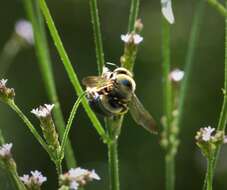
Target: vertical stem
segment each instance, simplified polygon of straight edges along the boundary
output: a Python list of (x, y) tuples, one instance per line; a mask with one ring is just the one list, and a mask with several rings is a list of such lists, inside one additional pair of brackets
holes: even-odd
[[(225, 52), (224, 69), (224, 87), (223, 91), (224, 97), (222, 106), (220, 114), (218, 123), (217, 130), (225, 132), (227, 120), (227, 17), (225, 17)], [(212, 181), (214, 176), (213, 175), (216, 168), (216, 164), (219, 157), (221, 146), (222, 145), (218, 145), (216, 150), (214, 154), (211, 159), (212, 165), (212, 171), (211, 176), (212, 174)], [(208, 187), (208, 180), (210, 180), (208, 174), (207, 172), (207, 174), (204, 181), (203, 189), (205, 189), (207, 185), (207, 189)], [(225, 2), (225, 6), (227, 9), (227, 0)]]
[(128, 32), (129, 33), (135, 30), (134, 29), (135, 22), (138, 17), (139, 8), (140, 0), (131, 0), (130, 14), (129, 17)]
[(177, 127), (180, 128), (181, 126), (182, 119), (184, 110), (185, 100), (186, 95), (188, 91), (189, 81), (191, 76), (191, 72), (194, 59), (197, 42), (199, 35), (201, 27), (200, 28), (201, 24), (203, 18), (205, 6), (205, 4), (204, 0), (201, 0), (197, 2), (195, 14), (192, 25), (189, 42), (187, 52), (185, 65), (184, 72), (185, 72), (183, 80), (181, 86), (180, 91), (179, 102), (177, 122)]
[(213, 178), (213, 168), (212, 159), (208, 158), (207, 161), (207, 190), (212, 190)]
[(0, 146), (4, 144), (5, 142), (2, 131), (0, 128)]
[[(29, 18), (31, 20), (33, 27), (35, 39), (36, 51), (41, 72), (46, 89), (47, 95), (50, 100), (55, 106), (53, 113), (61, 141), (62, 140), (65, 129), (65, 124), (63, 116), (57, 94), (56, 87), (53, 74), (52, 65), (50, 57), (48, 45), (45, 32), (45, 28), (42, 16), (40, 10), (38, 1), (34, 1), (34, 8), (31, 0), (24, 0), (25, 8)], [(76, 161), (74, 155), (72, 146), (68, 138), (67, 143), (65, 150), (65, 155), (67, 166), (68, 168), (72, 168), (76, 166)]]
[[(61, 58), (64, 66), (67, 72), (69, 78), (78, 96), (81, 96), (79, 95), (83, 94), (83, 90), (81, 86), (78, 78), (74, 70), (70, 60), (66, 52), (59, 35), (54, 23), (54, 22), (51, 16), (48, 8), (46, 4), (45, 0), (39, 0), (41, 9), (45, 18), (50, 32), (56, 47)], [(108, 141), (104, 130), (102, 127), (102, 126), (94, 113), (91, 109), (85, 97), (84, 99), (83, 97), (82, 102), (83, 106), (90, 119), (91, 120), (93, 125), (98, 133), (102, 138), (104, 141)]]
[(169, 80), (170, 66), (170, 27), (166, 20), (165, 20), (163, 16), (162, 21), (162, 57), (163, 81), (163, 88), (164, 108), (164, 114), (166, 118), (166, 122), (164, 130), (165, 132), (168, 144), (166, 151), (165, 161), (166, 167), (166, 190), (174, 190), (175, 182), (175, 175), (174, 160), (174, 156), (172, 153), (172, 144), (170, 140), (171, 134), (172, 114), (172, 92), (171, 81)]
[(106, 129), (108, 133), (110, 140), (108, 143), (108, 153), (109, 171), (109, 178), (110, 182), (109, 186), (110, 190), (120, 190), (119, 168), (118, 155), (118, 138), (120, 134), (121, 130), (122, 123), (123, 121), (123, 117), (121, 116), (118, 117), (108, 118), (105, 119)]
[(6, 43), (4, 46), (2, 51), (0, 55), (0, 78), (4, 77), (9, 68), (13, 61), (16, 56), (20, 50), (22, 45), (18, 42), (22, 40), (14, 33), (11, 37)]
[(97, 4), (97, 0), (89, 0), (90, 7), (91, 19), (93, 27), (94, 38), (95, 42), (96, 56), (98, 68), (98, 72), (100, 76), (101, 75), (103, 67), (105, 64), (103, 48), (102, 38), (101, 33), (99, 17), (99, 13)]
[(119, 190), (120, 188), (119, 175), (119, 171), (118, 154), (118, 141), (116, 140), (108, 144), (108, 156), (109, 168), (110, 184), (110, 190)]

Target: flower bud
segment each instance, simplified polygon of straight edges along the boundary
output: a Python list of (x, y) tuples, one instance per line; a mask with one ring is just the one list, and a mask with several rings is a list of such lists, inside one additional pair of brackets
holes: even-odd
[(13, 88), (8, 88), (6, 87), (7, 79), (1, 79), (0, 82), (0, 99), (4, 100), (2, 101), (13, 100), (15, 96), (15, 92)]

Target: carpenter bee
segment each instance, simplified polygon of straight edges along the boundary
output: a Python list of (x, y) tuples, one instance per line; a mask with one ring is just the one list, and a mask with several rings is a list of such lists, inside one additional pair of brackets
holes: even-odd
[(155, 122), (151, 115), (149, 113), (144, 107), (135, 94), (136, 84), (133, 78), (133, 74), (128, 70), (122, 67), (117, 67), (114, 71), (110, 71), (107, 67), (104, 67), (103, 72), (101, 76), (89, 76), (83, 79), (82, 83), (86, 86), (86, 92), (87, 92), (86, 96), (92, 109), (96, 112), (104, 116), (110, 117), (125, 114), (129, 110), (132, 116), (136, 123), (143, 127), (147, 130), (152, 133), (156, 133)]

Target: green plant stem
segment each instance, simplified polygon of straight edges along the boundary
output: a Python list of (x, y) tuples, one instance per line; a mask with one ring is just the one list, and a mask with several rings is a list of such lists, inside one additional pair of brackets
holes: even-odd
[(0, 146), (4, 144), (5, 142), (5, 140), (3, 136), (2, 130), (0, 128)]
[(118, 138), (121, 132), (121, 129), (123, 121), (123, 117), (121, 116), (117, 117), (109, 118), (105, 118), (106, 129), (109, 137), (111, 140), (108, 144), (108, 152), (109, 178), (110, 182), (109, 185), (109, 189), (112, 190), (120, 190), (119, 168), (118, 153)]
[(166, 139), (168, 143), (166, 150), (165, 162), (166, 168), (166, 190), (174, 190), (175, 184), (175, 176), (174, 159), (174, 155), (172, 154), (172, 150), (173, 144), (170, 139), (172, 134), (171, 128), (172, 122), (172, 90), (171, 81), (169, 80), (170, 66), (170, 27), (168, 23), (163, 16), (162, 21), (162, 59), (163, 79), (163, 91), (164, 113), (166, 120), (166, 122), (164, 126), (164, 131), (166, 135)]
[(22, 41), (14, 32), (13, 34), (9, 40), (8, 40), (4, 46), (2, 51), (0, 55), (0, 78), (4, 77), (13, 61), (16, 56), (20, 50), (21, 49), (21, 45), (20, 41)]
[[(46, 40), (45, 28), (42, 16), (40, 10), (38, 1), (34, 1), (34, 5), (31, 0), (24, 0), (24, 3), (27, 14), (29, 18), (32, 23), (34, 31), (35, 42), (35, 46), (38, 60), (38, 62), (43, 79), (48, 97), (51, 102), (55, 105), (55, 107), (53, 111), (53, 115), (55, 120), (56, 126), (58, 130), (60, 138), (60, 140), (62, 140), (65, 129), (65, 124), (64, 119), (58, 98), (56, 87), (53, 74), (52, 65), (50, 57), (47, 39)], [(65, 156), (66, 162), (68, 169), (75, 167), (76, 167), (76, 161), (74, 155), (72, 146), (69, 140), (68, 138), (65, 150)]]
[(8, 159), (10, 160), (1, 161), (0, 159), (0, 168), (4, 169), (10, 178), (13, 186), (16, 188), (14, 189), (21, 190), (26, 190), (25, 186), (24, 185), (20, 179), (20, 178), (17, 172), (16, 165), (15, 161), (12, 159)]
[(213, 178), (213, 168), (212, 159), (207, 159), (207, 190), (212, 190)]
[(184, 70), (184, 77), (181, 85), (179, 99), (178, 112), (177, 123), (176, 125), (179, 129), (181, 126), (182, 118), (184, 113), (185, 101), (186, 96), (188, 92), (188, 88), (190, 80), (192, 68), (194, 62), (194, 58), (196, 50), (196, 47), (200, 31), (201, 27), (200, 28), (204, 14), (205, 4), (204, 0), (199, 0), (197, 3), (195, 13), (193, 20), (190, 36), (187, 52), (186, 56), (186, 60)]
[[(224, 87), (223, 91), (224, 97), (220, 114), (218, 123), (217, 128), (218, 131), (222, 131), (225, 132), (227, 121), (227, 85), (227, 18), (225, 18), (225, 52), (224, 69)], [(212, 165), (212, 171), (213, 169), (211, 176), (212, 174), (212, 181), (213, 179), (213, 175), (216, 168), (217, 160), (218, 160), (221, 148), (221, 145), (218, 145), (216, 150), (214, 154), (211, 159)], [(208, 181), (209, 177), (207, 172), (204, 182), (203, 189), (204, 190), (207, 186), (208, 188)], [(227, 0), (225, 2), (227, 8)]]
[(97, 4), (97, 0), (89, 0), (90, 8), (91, 19), (93, 27), (94, 38), (95, 42), (96, 56), (98, 68), (98, 72), (100, 76), (102, 74), (102, 70), (105, 64), (103, 48), (102, 38), (101, 33), (99, 17), (99, 13)]
[(131, 0), (131, 4), (129, 17), (128, 32), (129, 33), (135, 30), (134, 29), (135, 22), (138, 17), (139, 10), (140, 0)]
[[(61, 58), (68, 75), (73, 86), (78, 96), (82, 95), (83, 93), (83, 91), (77, 76), (75, 72), (67, 54), (61, 40), (54, 23), (47, 6), (45, 0), (39, 0), (41, 9), (45, 18), (52, 37), (59, 54)], [(104, 130), (99, 121), (94, 113), (91, 109), (85, 97), (84, 99), (83, 97), (82, 102), (83, 106), (91, 121), (99, 135), (101, 136), (105, 143), (106, 142), (108, 141), (108, 137), (106, 135)]]
[(220, 3), (216, 0), (207, 0), (208, 3), (214, 8), (222, 15), (225, 17), (227, 16), (227, 9)]
[(83, 94), (76, 100), (75, 104), (74, 104), (72, 109), (67, 123), (65, 132), (64, 133), (62, 142), (61, 147), (60, 159), (63, 159), (64, 155), (64, 151), (66, 143), (69, 133), (70, 129), (71, 129), (72, 123), (78, 108), (84, 95), (85, 95), (85, 93)]
[(15, 102), (11, 100), (7, 102), (8, 104), (18, 115), (26, 125), (34, 136), (38, 141), (47, 153), (51, 156), (51, 154), (46, 143), (45, 142), (36, 130), (32, 124), (20, 109), (15, 103)]
[(110, 189), (113, 190), (119, 190), (120, 188), (119, 175), (119, 171), (118, 154), (118, 141), (116, 140), (108, 144), (108, 148), (109, 168), (110, 184)]

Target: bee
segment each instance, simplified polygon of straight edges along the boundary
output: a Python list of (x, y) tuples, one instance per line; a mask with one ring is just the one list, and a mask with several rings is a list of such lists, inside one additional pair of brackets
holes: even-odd
[(136, 84), (133, 78), (133, 74), (128, 70), (122, 67), (119, 67), (112, 71), (111, 71), (106, 67), (104, 67), (103, 72), (101, 76), (89, 76), (83, 79), (82, 83), (86, 86), (86, 92), (87, 92), (86, 96), (89, 103), (92, 109), (96, 112), (102, 115), (107, 117), (111, 117), (120, 115), (124, 114), (129, 110), (134, 121), (138, 124), (143, 127), (147, 130), (152, 133), (156, 133), (155, 121), (148, 111), (144, 107), (137, 97), (135, 93), (136, 88)]

